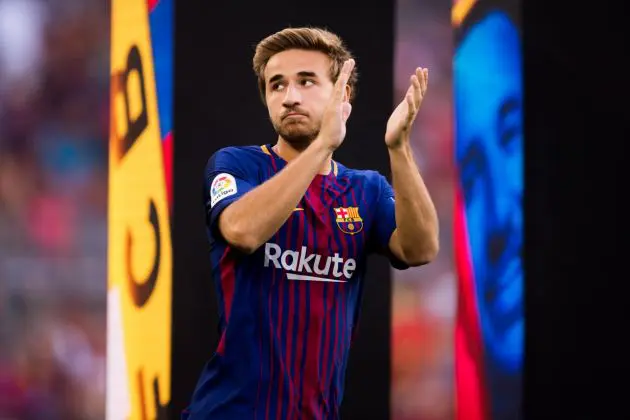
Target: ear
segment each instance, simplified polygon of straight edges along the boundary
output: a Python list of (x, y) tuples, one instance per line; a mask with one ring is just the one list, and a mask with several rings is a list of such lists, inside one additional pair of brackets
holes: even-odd
[(350, 86), (346, 85), (345, 89), (344, 98), (343, 97), (344, 102), (349, 102), (349, 98), (351, 97), (352, 88)]

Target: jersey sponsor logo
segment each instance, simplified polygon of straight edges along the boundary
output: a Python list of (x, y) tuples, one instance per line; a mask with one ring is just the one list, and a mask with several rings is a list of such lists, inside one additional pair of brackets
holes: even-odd
[(237, 193), (237, 187), (235, 178), (231, 175), (226, 173), (222, 173), (217, 175), (212, 182), (210, 192), (211, 190), (211, 207), (214, 207), (218, 202), (227, 197), (233, 195)]
[(306, 246), (302, 246), (300, 251), (290, 250), (283, 250), (279, 245), (272, 243), (265, 243), (264, 266), (269, 267), (271, 263), (275, 268), (284, 270), (289, 280), (315, 281), (326, 282), (346, 282), (351, 279), (357, 266), (356, 261), (352, 258), (344, 259), (337, 253), (332, 256), (324, 256), (317, 254), (309, 254)]
[(334, 209), (336, 219), (335, 220), (338, 227), (341, 231), (347, 234), (353, 235), (358, 233), (363, 230), (363, 221), (359, 213), (359, 207), (339, 207)]

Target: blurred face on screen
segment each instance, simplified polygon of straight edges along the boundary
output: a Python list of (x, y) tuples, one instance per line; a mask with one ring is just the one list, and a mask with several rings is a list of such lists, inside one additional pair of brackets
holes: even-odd
[(505, 14), (495, 12), (486, 16), (472, 29), (456, 51), (454, 66), (454, 86), (456, 98), (457, 130), (456, 151), (464, 197), (467, 228), (486, 354), (493, 366), (505, 372), (519, 371), (522, 362), (524, 321), (523, 314), (522, 227), (523, 161), (521, 52), (518, 32)]
[(332, 94), (334, 85), (330, 78), (331, 61), (325, 54), (318, 51), (292, 49), (278, 53), (270, 58), (265, 69), (266, 99), (269, 114), (275, 130), (284, 139), (298, 149), (305, 148), (319, 133), (323, 113)]

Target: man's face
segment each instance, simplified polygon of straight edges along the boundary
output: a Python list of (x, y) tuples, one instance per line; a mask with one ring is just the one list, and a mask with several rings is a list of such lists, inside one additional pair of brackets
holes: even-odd
[(516, 28), (502, 13), (494, 13), (487, 16), (471, 30), (456, 52), (454, 64), (454, 86), (456, 98), (457, 131), (456, 150), (462, 188), (464, 193), (467, 228), (481, 322), (488, 355), (504, 371), (518, 370), (522, 361), (523, 347), (523, 277), (521, 249), (523, 238), (522, 196), (523, 186), (522, 93), (520, 42)]
[(294, 49), (281, 52), (271, 57), (265, 69), (266, 99), (269, 114), (275, 130), (282, 138), (297, 148), (305, 148), (319, 133), (323, 114), (332, 94), (334, 85), (330, 78), (331, 61), (325, 54), (317, 51), (311, 51)]

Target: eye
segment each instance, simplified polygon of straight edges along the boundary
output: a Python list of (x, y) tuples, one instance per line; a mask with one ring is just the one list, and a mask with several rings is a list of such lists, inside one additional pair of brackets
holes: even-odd
[(283, 89), (284, 88), (284, 84), (282, 83), (275, 83), (271, 85), (271, 89), (274, 91), (279, 91)]
[(522, 118), (520, 101), (517, 98), (509, 97), (504, 100), (499, 109), (498, 121), (498, 129), (501, 146), (507, 151), (512, 147), (516, 140), (518, 140), (521, 134), (522, 129), (521, 124), (521, 118)]
[(311, 86), (315, 84), (313, 80), (307, 79), (305, 79), (301, 81), (301, 84), (306, 87), (307, 87)]
[(466, 152), (460, 162), (460, 175), (465, 196), (469, 196), (476, 183), (479, 179), (485, 167), (485, 158), (479, 145), (480, 141), (479, 139), (474, 139)]

